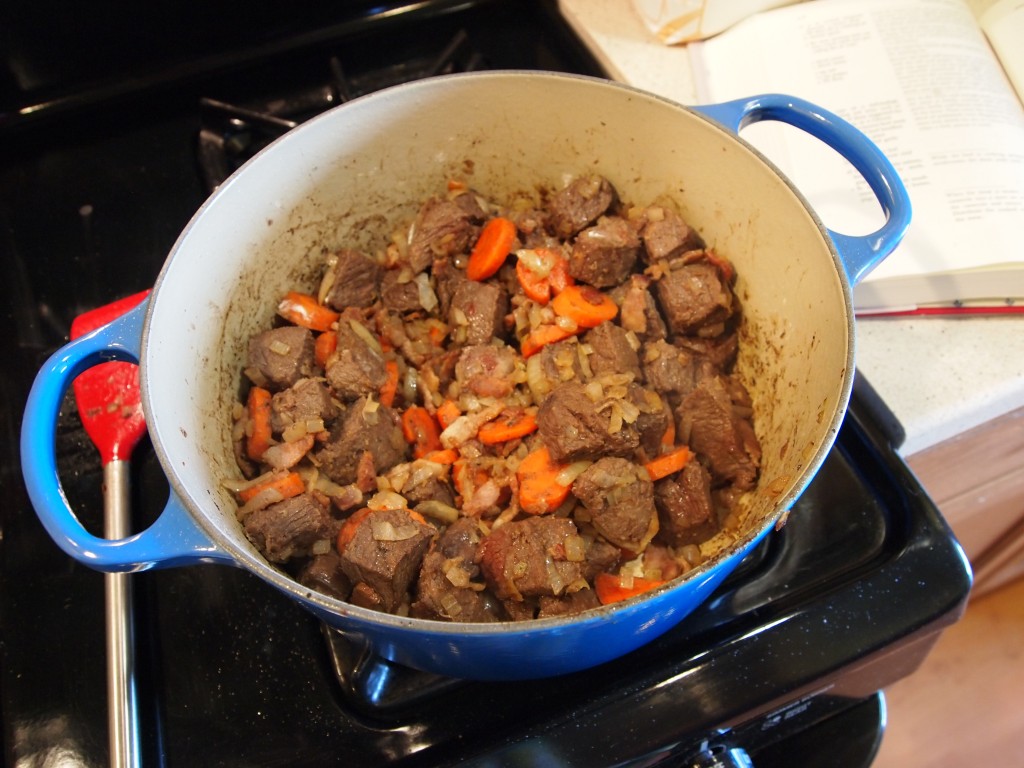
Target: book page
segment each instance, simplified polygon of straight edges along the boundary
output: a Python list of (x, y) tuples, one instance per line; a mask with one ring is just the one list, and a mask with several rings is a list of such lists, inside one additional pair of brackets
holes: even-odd
[(989, 40), (991, 46), (999, 58), (1005, 72), (1023, 102), (1024, 100), (1024, 0), (999, 0), (980, 16), (980, 25)]
[[(710, 40), (690, 46), (701, 101), (716, 102), (766, 92), (790, 93), (837, 113), (872, 138), (895, 165), (910, 192), (915, 214), (907, 237), (898, 249), (868, 276), (857, 293), (859, 305), (867, 305), (868, 283), (888, 278), (976, 268), (997, 261), (1024, 261), (1020, 253), (1020, 226), (1024, 209), (1024, 111), (963, 0), (816, 0), (754, 16)], [(820, 142), (789, 126), (764, 122), (744, 128), (742, 135), (774, 161), (806, 197), (827, 226), (844, 234), (865, 234), (879, 227), (884, 218), (869, 189), (850, 164)], [(1005, 297), (1024, 297), (1024, 271), (1015, 285), (1007, 284)]]
[(762, 11), (805, 0), (632, 0), (633, 8), (650, 32), (662, 43), (669, 45), (704, 39), (720, 32), (741, 20)]

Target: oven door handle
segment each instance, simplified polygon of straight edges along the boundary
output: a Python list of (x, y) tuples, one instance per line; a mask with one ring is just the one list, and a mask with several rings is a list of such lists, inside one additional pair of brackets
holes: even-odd
[(231, 557), (221, 549), (201, 530), (173, 491), (157, 520), (145, 530), (122, 539), (105, 539), (89, 533), (75, 514), (61, 484), (56, 458), (56, 438), (59, 414), (68, 387), (81, 372), (100, 363), (117, 360), (139, 364), (143, 322), (148, 303), (147, 299), (135, 308), (112, 322), (67, 344), (52, 355), (37, 374), (27, 401), (21, 431), (21, 456), (22, 470), (29, 496), (38, 517), (51, 537), (66, 553), (79, 562), (100, 571), (111, 572), (132, 572), (204, 561), (231, 561)]
[(803, 131), (818, 139), (837, 152), (857, 170), (868, 184), (887, 218), (875, 232), (857, 236), (847, 235), (825, 228), (832, 241), (850, 285), (856, 285), (897, 247), (905, 235), (912, 217), (912, 208), (909, 195), (896, 169), (877, 145), (863, 133), (841, 117), (808, 101), (784, 94), (764, 94), (716, 104), (698, 106), (693, 109), (719, 123), (734, 134), (750, 124), (764, 120), (783, 122)]

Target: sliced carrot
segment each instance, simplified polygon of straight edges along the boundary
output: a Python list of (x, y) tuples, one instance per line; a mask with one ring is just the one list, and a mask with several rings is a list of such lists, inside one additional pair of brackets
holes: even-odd
[(640, 577), (633, 577), (630, 583), (624, 584), (620, 576), (604, 572), (597, 574), (594, 580), (594, 588), (599, 601), (604, 605), (628, 599), (635, 596), (651, 590), (665, 583), (661, 580), (648, 579)]
[(478, 439), (484, 444), (491, 445), (523, 437), (537, 430), (537, 421), (533, 414), (521, 409), (511, 409), (503, 413), (496, 419), (481, 426), (477, 435)]
[(365, 507), (358, 510), (346, 519), (338, 533), (336, 545), (339, 553), (343, 551), (347, 545), (354, 537), (360, 523), (373, 511), (369, 508)]
[(682, 446), (660, 455), (644, 464), (652, 480), (656, 481), (683, 469), (693, 456), (693, 452), (687, 446)]
[(613, 319), (618, 314), (618, 307), (610, 297), (593, 287), (586, 285), (571, 285), (562, 290), (550, 303), (556, 314), (574, 320), (578, 326), (585, 328), (592, 328), (605, 321)]
[(394, 403), (397, 393), (399, 374), (398, 363), (394, 360), (385, 360), (386, 377), (385, 382), (381, 388), (380, 393), (380, 403), (391, 408)]
[(289, 291), (278, 305), (277, 312), (288, 321), (315, 331), (328, 331), (338, 319), (340, 314), (317, 302), (316, 298), (310, 295)]
[(254, 385), (249, 392), (247, 404), (247, 408), (250, 427), (246, 444), (246, 453), (251, 460), (258, 461), (262, 455), (270, 446), (272, 433), (271, 428), (271, 411), (272, 395), (268, 390)]
[(511, 250), (516, 236), (516, 226), (510, 219), (503, 217), (495, 217), (487, 222), (481, 232), (468, 260), (466, 274), (471, 280), (482, 281), (493, 275), (500, 269)]
[(452, 464), (458, 459), (459, 455), (457, 451), (453, 449), (441, 449), (428, 452), (421, 457), (422, 459), (445, 465)]
[(261, 492), (270, 488), (277, 490), (285, 500), (305, 492), (305, 485), (300, 475), (294, 471), (271, 478), (266, 482), (245, 489), (239, 492), (239, 498), (244, 502), (248, 501)]
[(420, 458), (429, 452), (443, 449), (440, 439), (440, 429), (437, 422), (423, 406), (411, 406), (402, 413), (401, 424), (406, 441), (413, 446), (413, 453), (416, 458)]
[(665, 448), (671, 449), (674, 445), (675, 441), (676, 431), (675, 422), (674, 418), (670, 415), (667, 426), (661, 438), (660, 444)]
[(524, 358), (528, 358), (540, 350), (543, 346), (569, 338), (575, 335), (576, 331), (571, 331), (556, 325), (542, 325), (529, 332), (521, 344), (520, 351)]
[(444, 430), (453, 423), (458, 417), (462, 415), (461, 411), (457, 404), (452, 400), (446, 398), (437, 409), (436, 414), (438, 421)]
[(541, 304), (547, 304), (553, 295), (558, 293), (575, 282), (568, 271), (568, 260), (553, 249), (542, 248), (533, 250), (535, 257), (543, 261), (547, 269), (546, 274), (541, 275), (534, 271), (523, 258), (518, 259), (516, 265), (516, 274), (519, 283), (527, 297)]
[(337, 346), (337, 334), (333, 331), (327, 331), (318, 335), (315, 340), (314, 350), (315, 360), (317, 364), (322, 368), (326, 368), (328, 359), (335, 350)]
[(558, 475), (564, 467), (554, 462), (546, 446), (542, 446), (527, 455), (520, 463), (516, 473), (518, 482), (520, 509), (530, 514), (543, 514), (557, 509), (568, 497), (570, 488), (557, 482)]

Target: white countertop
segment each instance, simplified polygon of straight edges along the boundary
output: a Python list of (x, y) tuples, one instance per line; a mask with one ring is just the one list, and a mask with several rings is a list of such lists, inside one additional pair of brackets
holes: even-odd
[[(860, 318), (857, 327), (857, 367), (897, 416), (907, 433), (902, 453), (909, 456), (1024, 405), (1024, 316), (1001, 317), (939, 318)], [(697, 103), (687, 50), (680, 46), (664, 46), (649, 35), (627, 0), (559, 0), (563, 15), (591, 48), (613, 78), (685, 104)]]

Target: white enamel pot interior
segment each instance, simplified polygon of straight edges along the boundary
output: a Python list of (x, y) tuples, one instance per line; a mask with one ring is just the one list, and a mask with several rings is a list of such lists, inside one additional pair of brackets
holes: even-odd
[[(850, 282), (827, 232), (792, 186), (745, 142), (709, 118), (663, 99), (606, 81), (557, 74), (493, 72), (437, 78), (399, 87), (351, 102), (300, 126), (249, 162), (211, 197), (180, 236), (151, 293), (141, 338), (141, 381), (147, 424), (173, 493), (160, 534), (174, 553), (150, 553), (145, 568), (205, 559), (232, 561), (274, 584), (323, 618), (390, 659), (441, 674), (483, 679), (535, 678), (587, 668), (628, 652), (665, 632), (703, 601), (792, 504), (822, 462), (839, 428), (852, 384), (854, 351)], [(640, 204), (670, 198), (710, 245), (735, 263), (744, 316), (738, 370), (755, 400), (755, 427), (763, 446), (762, 476), (738, 541), (723, 536), (706, 564), (654, 593), (575, 618), (489, 625), (432, 622), (385, 615), (313, 593), (268, 564), (246, 538), (235, 518), (236, 503), (221, 481), (238, 475), (230, 440), (231, 407), (240, 394), (247, 338), (270, 325), (278, 299), (286, 290), (314, 288), (325, 250), (344, 245), (373, 249), (453, 177), (463, 179), (487, 198), (501, 200), (516, 191), (561, 186), (569, 176), (597, 172), (611, 180), (624, 200)], [(114, 556), (92, 564), (111, 571), (128, 568)]]

